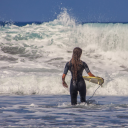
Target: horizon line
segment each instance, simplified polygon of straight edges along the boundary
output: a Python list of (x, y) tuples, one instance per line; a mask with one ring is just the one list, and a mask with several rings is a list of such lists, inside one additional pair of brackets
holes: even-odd
[[(128, 20), (127, 22), (125, 21), (126, 22), (120, 21), (121, 22), (114, 21), (104, 22), (96, 21), (98, 22), (94, 21), (89, 21), (91, 22), (87, 21), (75, 21), (78, 23), (128, 23)], [(49, 21), (0, 21), (0, 22), (9, 23), (14, 23), (19, 22), (24, 23), (28, 22), (32, 23), (37, 22), (41, 23), (46, 22), (51, 22)]]

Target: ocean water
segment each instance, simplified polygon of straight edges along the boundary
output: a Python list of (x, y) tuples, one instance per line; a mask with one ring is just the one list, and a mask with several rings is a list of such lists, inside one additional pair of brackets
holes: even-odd
[[(30, 23), (9, 24), (7, 23), (1, 24), (0, 29), (0, 101), (0, 127), (73, 127), (128, 127), (128, 50), (128, 23), (86, 23), (82, 24), (78, 23), (64, 10), (55, 20), (41, 23), (36, 22)], [(72, 56), (72, 51), (74, 47), (81, 47), (83, 51), (81, 59), (87, 63), (92, 73), (96, 76), (103, 77), (105, 81), (102, 87), (98, 88), (96, 84), (91, 83), (86, 81), (87, 91), (87, 99), (92, 96), (95, 90), (98, 89), (92, 99), (89, 100), (90, 104), (80, 104), (78, 95), (78, 105), (74, 106), (70, 106), (70, 99), (69, 88), (67, 89), (63, 88), (61, 78), (66, 62), (70, 60)], [(65, 79), (69, 87), (70, 84), (71, 74), (69, 71)], [(84, 71), (83, 76), (88, 74)]]

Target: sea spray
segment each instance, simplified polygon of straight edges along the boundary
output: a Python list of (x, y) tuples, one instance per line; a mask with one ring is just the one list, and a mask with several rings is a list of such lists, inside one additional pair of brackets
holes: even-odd
[[(128, 95), (128, 83), (127, 79), (128, 75), (128, 42), (127, 44), (128, 36), (128, 24), (124, 24), (102, 23), (90, 23), (80, 24), (76, 23), (75, 19), (70, 16), (65, 9), (59, 14), (57, 19), (39, 24), (34, 23), (23, 26), (18, 26), (13, 24), (9, 25), (1, 26), (0, 29), (0, 82), (1, 84), (0, 93), (20, 94), (25, 95), (37, 94), (41, 95), (46, 94), (69, 94), (69, 88), (66, 90), (62, 85), (61, 78), (66, 62), (70, 60), (72, 56), (72, 51), (74, 47), (81, 47), (83, 51), (82, 54), (81, 59), (87, 63), (91, 71), (95, 76), (99, 76), (104, 78), (105, 82), (102, 88), (99, 88), (96, 93), (96, 95)], [(87, 95), (92, 95), (98, 85), (86, 82), (87, 90)], [(71, 76), (69, 71), (66, 77), (66, 81), (70, 88), (70, 80)], [(84, 70), (83, 75), (88, 75)]]

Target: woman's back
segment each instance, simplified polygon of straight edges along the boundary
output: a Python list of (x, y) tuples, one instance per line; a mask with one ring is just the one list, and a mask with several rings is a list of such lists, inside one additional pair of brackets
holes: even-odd
[[(80, 79), (82, 76), (84, 68), (88, 74), (90, 71), (86, 63), (82, 61), (81, 60), (77, 68), (77, 79)], [(70, 60), (68, 63), (67, 61), (67, 63), (64, 70), (64, 74), (68, 74), (67, 73), (69, 69), (73, 78), (73, 67), (74, 67), (72, 63), (71, 62)]]

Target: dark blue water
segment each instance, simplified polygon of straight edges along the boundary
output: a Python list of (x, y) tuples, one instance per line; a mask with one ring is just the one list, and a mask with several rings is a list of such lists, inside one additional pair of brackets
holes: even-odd
[[(23, 22), (14, 22), (4, 21), (0, 21), (0, 26), (11, 25), (13, 24), (14, 25), (21, 27), (26, 25), (29, 24), (29, 25), (36, 24), (38, 25), (43, 23), (46, 22), (50, 22), (48, 21), (43, 21), (45, 22), (37, 21)], [(90, 22), (89, 23), (103, 23), (107, 24), (110, 23), (117, 24), (115, 23), (127, 24), (128, 22)], [(80, 24), (83, 24), (88, 23), (89, 22), (79, 22), (77, 22)]]
[(42, 24), (44, 22), (31, 21), (33, 22), (6, 22), (0, 21), (0, 26), (11, 25), (12, 25), (12, 24), (20, 27), (24, 26), (28, 24), (30, 25), (34, 23), (35, 24)]
[[(128, 97), (106, 96), (98, 96), (92, 97), (94, 98), (90, 100), (91, 104), (79, 104), (75, 106), (71, 106), (70, 103), (70, 96), (68, 95), (44, 95), (40, 96), (36, 95), (26, 96), (22, 96), (14, 95), (16, 96), (6, 95), (2, 95), (4, 96), (0, 96), (0, 127), (53, 127), (84, 127), (90, 127), (88, 128), (95, 127), (124, 127), (128, 127)], [(78, 100), (79, 102), (79, 98), (78, 96)]]

